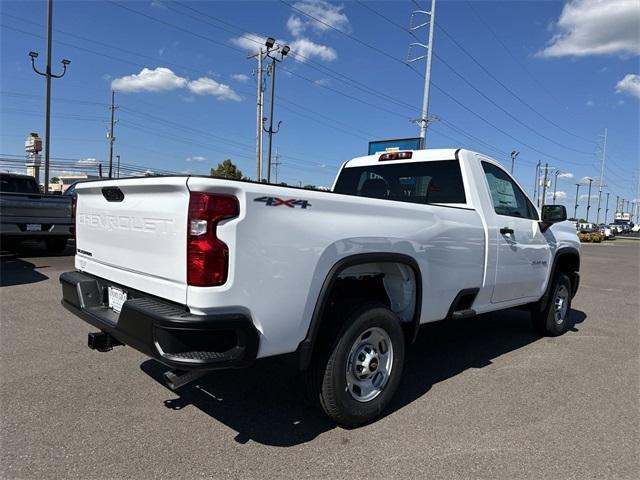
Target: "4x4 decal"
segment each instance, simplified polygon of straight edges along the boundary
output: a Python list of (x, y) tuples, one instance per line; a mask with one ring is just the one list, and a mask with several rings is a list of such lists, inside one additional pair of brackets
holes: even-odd
[(284, 200), (277, 197), (259, 197), (253, 200), (256, 202), (263, 202), (267, 206), (271, 206), (275, 207), (283, 205), (290, 208), (294, 208), (298, 206), (303, 209), (305, 209), (312, 206), (307, 200), (293, 199), (288, 199)]

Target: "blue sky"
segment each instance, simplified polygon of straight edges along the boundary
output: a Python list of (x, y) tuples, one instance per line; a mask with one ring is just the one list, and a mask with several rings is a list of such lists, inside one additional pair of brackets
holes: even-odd
[[(279, 2), (131, 1), (55, 1), (53, 70), (60, 73), (62, 57), (72, 60), (65, 78), (53, 81), (52, 158), (106, 160), (110, 89), (116, 88), (117, 117), (115, 150), (124, 163), (182, 172), (205, 173), (223, 159), (231, 158), (247, 176), (255, 176), (255, 62), (245, 57), (257, 45), (250, 40), (268, 35), (292, 46), (292, 54), (278, 67), (275, 121), (283, 121), (274, 143), (282, 157), (278, 181), (330, 185), (338, 166), (348, 158), (366, 153), (368, 140), (417, 136), (418, 127), (409, 120), (419, 117), (422, 97), (424, 62), (414, 62), (415, 72), (404, 64), (412, 38), (405, 29), (415, 5), (410, 2), (329, 2), (312, 0)], [(529, 191), (533, 190), (535, 165), (538, 160), (560, 170), (558, 190), (572, 213), (576, 186), (585, 176), (595, 178), (593, 196), (596, 190), (603, 130), (608, 128), (607, 159), (604, 179), (613, 211), (616, 196), (635, 199), (639, 173), (640, 15), (636, 0), (575, 0), (567, 2), (484, 2), (438, 1), (437, 9), (430, 113), (440, 118), (428, 129), (428, 147), (466, 147), (489, 154), (510, 166), (509, 151), (519, 150), (514, 173)], [(25, 135), (32, 130), (44, 134), (44, 79), (32, 72), (27, 53), (33, 49), (41, 53), (35, 65), (44, 68), (46, 7), (45, 2), (1, 1), (0, 154), (20, 156)], [(426, 29), (415, 33), (426, 40)], [(578, 212), (584, 215), (585, 197)]]

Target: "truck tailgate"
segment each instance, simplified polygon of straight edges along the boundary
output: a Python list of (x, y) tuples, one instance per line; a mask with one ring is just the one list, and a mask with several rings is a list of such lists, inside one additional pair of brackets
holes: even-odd
[(154, 177), (146, 179), (138, 179), (85, 183), (77, 187), (76, 227), (76, 244), (77, 248), (76, 265), (78, 269), (133, 289), (139, 290), (180, 303), (186, 303), (186, 237), (189, 196), (186, 177)]
[(3, 193), (0, 197), (0, 214), (5, 222), (11, 221), (24, 223), (38, 220), (38, 223), (64, 223), (69, 224), (71, 221), (71, 200), (69, 197), (50, 195), (33, 194), (11, 193)]

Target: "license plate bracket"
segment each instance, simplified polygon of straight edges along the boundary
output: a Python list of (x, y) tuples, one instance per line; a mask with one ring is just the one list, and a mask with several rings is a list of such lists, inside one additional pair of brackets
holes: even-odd
[(115, 312), (119, 314), (121, 310), (124, 303), (128, 298), (127, 292), (119, 288), (111, 286), (108, 286), (108, 306)]

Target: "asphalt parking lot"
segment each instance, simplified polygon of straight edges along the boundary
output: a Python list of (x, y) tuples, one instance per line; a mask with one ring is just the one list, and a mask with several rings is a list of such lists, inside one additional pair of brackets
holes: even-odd
[(552, 479), (637, 478), (640, 470), (640, 240), (620, 239), (608, 243), (583, 245), (582, 284), (573, 304), (573, 330), (559, 338), (540, 338), (530, 329), (528, 313), (508, 311), (462, 321), (424, 326), (417, 344), (409, 349), (404, 379), (387, 415), (371, 425), (352, 430), (340, 429), (304, 404), (297, 393), (295, 374), (277, 362), (263, 362), (248, 370), (217, 372), (173, 393), (159, 380), (165, 368), (129, 348), (119, 347), (108, 353), (97, 353), (86, 348), (86, 335), (93, 329), (60, 307), (59, 273), (73, 269), (73, 251), (51, 258), (35, 247), (18, 255), (2, 254), (0, 298), (1, 420), (1, 478), (392, 478), (547, 478)]

